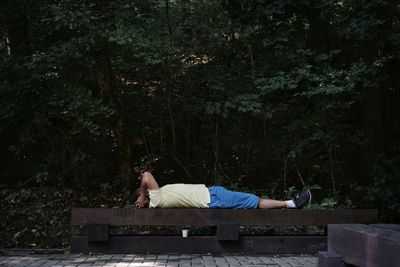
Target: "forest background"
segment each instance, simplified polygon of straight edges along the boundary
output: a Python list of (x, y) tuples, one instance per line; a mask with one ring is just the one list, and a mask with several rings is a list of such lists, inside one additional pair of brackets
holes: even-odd
[(378, 208), (381, 222), (398, 222), (400, 218), (400, 104), (400, 5), (398, 1), (370, 0), (247, 0), (164, 0), (160, 1), (106, 0), (8, 0), (0, 2), (0, 109), (1, 247), (64, 247), (68, 246), (70, 207), (132, 207), (132, 192), (138, 185), (138, 172), (144, 168), (152, 170), (161, 185), (177, 182), (215, 184), (272, 198), (288, 199), (306, 187), (313, 191), (313, 208)]

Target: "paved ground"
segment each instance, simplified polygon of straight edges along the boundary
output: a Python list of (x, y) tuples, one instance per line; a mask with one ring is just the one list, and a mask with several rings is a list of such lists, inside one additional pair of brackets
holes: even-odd
[(313, 255), (299, 256), (255, 255), (227, 254), (218, 255), (214, 254), (167, 254), (112, 254), (102, 255), (72, 254), (33, 254), (20, 252), (18, 253), (0, 255), (0, 266), (94, 266), (105, 266), (109, 267), (114, 266), (118, 267), (127, 266), (173, 266), (177, 267), (186, 266), (221, 266), (225, 267), (232, 266), (272, 266), (276, 267), (283, 266), (287, 267), (300, 266), (317, 266), (317, 257)]

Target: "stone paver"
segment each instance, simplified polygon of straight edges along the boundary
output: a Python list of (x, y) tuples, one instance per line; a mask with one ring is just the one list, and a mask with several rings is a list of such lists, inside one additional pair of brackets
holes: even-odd
[(182, 267), (186, 266), (191, 267), (195, 266), (220, 267), (239, 267), (244, 266), (259, 267), (315, 267), (319, 264), (316, 255), (256, 255), (234, 254), (139, 254), (45, 254), (11, 253), (7, 252), (0, 255), (0, 266), (16, 266), (65, 267), (74, 267), (95, 266), (114, 267), (153, 266), (160, 267)]

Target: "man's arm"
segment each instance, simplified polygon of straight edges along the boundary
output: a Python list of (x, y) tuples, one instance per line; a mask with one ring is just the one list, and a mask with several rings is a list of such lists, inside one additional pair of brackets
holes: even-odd
[(149, 202), (148, 190), (157, 189), (159, 189), (159, 186), (153, 175), (149, 172), (147, 171), (142, 171), (141, 174), (141, 185), (140, 189), (141, 193), (135, 203), (136, 207), (141, 208), (145, 207)]

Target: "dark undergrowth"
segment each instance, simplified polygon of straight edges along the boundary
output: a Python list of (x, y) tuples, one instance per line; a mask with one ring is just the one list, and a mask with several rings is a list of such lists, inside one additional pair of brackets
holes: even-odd
[(66, 188), (54, 187), (32, 187), (30, 188), (4, 188), (0, 191), (1, 209), (0, 214), (1, 218), (0, 244), (0, 248), (67, 248), (69, 243), (69, 238), (71, 234), (70, 217), (72, 207), (122, 207), (131, 206), (130, 192), (112, 192), (111, 188), (104, 188), (104, 190), (95, 192), (83, 189), (79, 191)]

